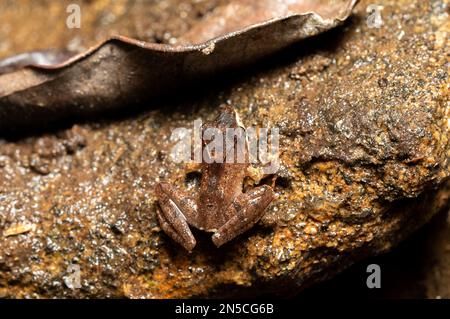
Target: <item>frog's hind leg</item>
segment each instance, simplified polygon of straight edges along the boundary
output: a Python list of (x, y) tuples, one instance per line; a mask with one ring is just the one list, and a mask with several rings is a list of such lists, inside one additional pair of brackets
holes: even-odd
[(185, 229), (182, 229), (181, 232), (184, 232), (185, 235), (179, 235), (180, 232), (176, 230), (168, 220), (163, 213), (162, 214), (159, 208), (157, 210), (157, 216), (161, 227), (166, 234), (171, 237), (174, 241), (183, 246), (186, 250), (191, 251), (195, 247), (196, 243), (195, 239), (192, 234), (187, 233)]
[(189, 227), (190, 224), (195, 226), (197, 218), (197, 209), (194, 201), (190, 199), (188, 195), (181, 191), (166, 183), (158, 183), (155, 190), (158, 200), (157, 216), (161, 227), (166, 234), (190, 252), (196, 245), (196, 241)]
[(263, 215), (267, 207), (274, 198), (274, 194), (272, 188), (266, 185), (263, 185), (238, 196), (234, 202), (229, 206), (228, 210), (232, 210), (227, 213), (234, 216), (231, 219), (218, 229), (216, 233), (212, 236), (212, 240), (217, 247), (219, 247), (239, 235), (251, 228)]

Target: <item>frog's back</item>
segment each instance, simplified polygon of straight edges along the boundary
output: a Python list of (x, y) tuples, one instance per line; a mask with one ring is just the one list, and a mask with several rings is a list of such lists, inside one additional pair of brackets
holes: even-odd
[[(242, 187), (247, 165), (245, 157), (244, 163), (240, 163), (237, 158), (238, 154), (242, 147), (239, 143), (244, 142), (244, 154), (246, 153), (247, 147), (244, 133), (243, 139), (233, 138), (234, 148), (233, 159), (227, 163), (226, 152), (223, 153), (222, 163), (202, 163), (202, 175), (198, 205), (202, 230), (212, 231), (216, 230), (232, 217), (227, 215), (227, 209), (234, 199), (242, 193)], [(210, 123), (205, 123), (203, 130), (210, 128), (218, 129), (222, 134), (224, 145), (224, 149), (228, 151), (227, 138), (227, 129), (231, 128), (244, 130), (239, 122), (237, 114), (232, 107), (224, 107), (216, 120)], [(204, 141), (204, 148), (207, 147), (209, 141)]]
[(198, 205), (199, 212), (202, 223), (201, 228), (208, 231), (213, 231), (223, 225), (232, 216), (228, 216), (227, 211), (228, 206), (234, 201), (234, 199), (242, 193), (243, 180), (245, 176), (245, 164), (231, 164), (213, 163), (211, 164), (204, 164), (202, 175)]

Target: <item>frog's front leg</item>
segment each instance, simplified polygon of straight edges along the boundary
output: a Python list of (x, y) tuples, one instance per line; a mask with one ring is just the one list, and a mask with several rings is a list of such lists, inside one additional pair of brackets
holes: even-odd
[(193, 200), (184, 192), (175, 188), (171, 185), (166, 183), (158, 183), (155, 190), (159, 205), (159, 209), (157, 209), (157, 214), (161, 227), (165, 231), (164, 232), (190, 252), (196, 246), (196, 241), (189, 227), (189, 225), (197, 226), (197, 207), (194, 200)]
[(266, 185), (262, 185), (238, 196), (229, 207), (228, 216), (233, 216), (230, 220), (220, 227), (212, 237), (214, 244), (218, 247), (231, 240), (251, 228), (263, 215), (267, 207), (274, 198), (274, 193), (271, 187)]

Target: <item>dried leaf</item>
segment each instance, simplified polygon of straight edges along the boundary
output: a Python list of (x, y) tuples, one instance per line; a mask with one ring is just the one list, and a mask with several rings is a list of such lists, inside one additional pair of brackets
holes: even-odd
[(183, 84), (215, 73), (228, 68), (237, 68), (282, 49), (299, 40), (316, 35), (338, 25), (348, 17), (357, 0), (235, 0), (226, 5), (218, 7), (179, 39), (182, 44), (175, 46), (143, 42), (135, 39), (119, 36), (107, 40), (83, 53), (67, 58), (67, 53), (39, 52), (25, 54), (0, 61), (0, 132), (35, 123), (49, 122), (74, 115), (84, 115), (143, 101), (176, 88)]
[(36, 225), (32, 224), (20, 224), (10, 227), (3, 232), (3, 236), (5, 237), (14, 236), (32, 231), (35, 229)]

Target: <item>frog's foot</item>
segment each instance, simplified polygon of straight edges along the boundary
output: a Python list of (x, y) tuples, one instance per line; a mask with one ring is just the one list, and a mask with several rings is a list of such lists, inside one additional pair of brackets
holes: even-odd
[(165, 233), (178, 243), (183, 246), (186, 250), (190, 251), (196, 246), (196, 241), (190, 229), (188, 224), (195, 224), (197, 213), (197, 209), (193, 200), (191, 200), (189, 196), (183, 192), (166, 183), (159, 183), (156, 187), (155, 191), (158, 198), (159, 206), (157, 210), (157, 215), (161, 227)]
[(233, 211), (228, 213), (233, 216), (230, 220), (220, 227), (212, 237), (214, 244), (218, 247), (231, 240), (251, 228), (263, 215), (267, 207), (274, 198), (274, 193), (270, 186), (264, 185), (251, 190), (237, 197), (235, 201), (230, 205), (229, 210)]

